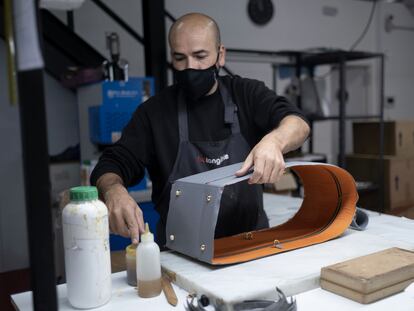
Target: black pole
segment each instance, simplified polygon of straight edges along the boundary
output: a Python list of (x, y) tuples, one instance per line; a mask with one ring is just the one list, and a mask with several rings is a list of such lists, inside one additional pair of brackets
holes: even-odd
[(345, 56), (341, 54), (339, 65), (339, 146), (338, 165), (342, 168), (346, 168), (345, 157), (345, 153), (346, 135), (345, 130), (346, 122), (345, 124), (346, 104), (346, 87)]
[(74, 31), (74, 15), (73, 10), (69, 10), (71, 11), (67, 11), (67, 25), (70, 30)]
[(24, 176), (25, 194), (28, 234), (33, 302), (35, 310), (57, 310), (53, 242), (50, 193), (49, 164), (44, 97), (43, 88), (43, 70), (33, 70), (18, 73), (19, 100)]
[[(302, 55), (303, 54), (299, 53), (294, 56), (295, 60), (295, 74), (297, 86), (297, 91), (296, 89), (297, 95), (296, 100), (296, 104), (299, 109), (302, 109), (302, 90), (301, 83), (302, 63)], [(309, 153), (313, 152), (312, 146), (313, 134), (313, 130), (312, 130), (309, 137), (310, 144), (310, 148)], [(302, 152), (302, 147), (301, 147), (297, 149), (301, 154)]]
[[(47, 140), (46, 114), (45, 105), (43, 75), (43, 68), (38, 68), (26, 70), (19, 69), (18, 75), (19, 105), (23, 161), (25, 196), (28, 232), (31, 279), (33, 294), (33, 302), (34, 310), (58, 310), (57, 305), (53, 242), (50, 190), (48, 145)], [(34, 16), (38, 22), (39, 14), (36, 1), (33, 1), (35, 9)], [(17, 44), (17, 53), (21, 52)]]
[(278, 65), (276, 64), (272, 64), (272, 84), (273, 90), (276, 94), (277, 92), (277, 75)]
[(165, 28), (164, 5), (164, 0), (152, 0), (150, 1), (142, 1), (142, 12), (143, 16), (144, 38), (145, 62), (146, 75), (151, 76), (155, 78), (155, 91), (158, 92), (162, 89), (167, 86), (167, 69), (166, 46), (166, 33)]
[(384, 109), (385, 89), (384, 91), (385, 80), (384, 82), (385, 76), (384, 78), (385, 70), (385, 56), (381, 54), (380, 61), (380, 126), (379, 149), (379, 184), (378, 182), (379, 188), (379, 211), (384, 213), (385, 209), (385, 203), (384, 201), (385, 197), (384, 193), (385, 189), (384, 166)]
[(296, 103), (300, 110), (301, 108), (302, 110), (302, 104), (301, 91), (302, 93), (300, 79), (301, 79), (302, 65), (302, 58), (300, 54), (297, 54), (295, 57), (295, 76), (297, 80), (298, 86), (298, 92), (297, 101)]
[[(309, 120), (310, 132), (311, 134), (309, 135), (308, 142), (308, 152), (312, 154), (314, 150), (314, 141), (313, 137), (314, 129), (314, 121), (312, 118), (312, 116), (310, 116)], [(316, 92), (318, 92), (317, 87), (315, 83), (314, 78), (315, 67), (313, 66), (309, 67), (308, 68), (309, 75), (312, 79)], [(319, 94), (318, 96), (318, 102), (319, 100)]]

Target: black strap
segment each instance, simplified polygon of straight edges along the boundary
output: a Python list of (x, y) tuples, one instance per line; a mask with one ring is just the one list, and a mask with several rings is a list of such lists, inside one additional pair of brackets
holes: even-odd
[(184, 93), (182, 89), (179, 89), (178, 98), (178, 120), (179, 132), (180, 142), (187, 141), (189, 140), (188, 121), (188, 117), (186, 99)]
[(238, 109), (236, 105), (234, 103), (231, 96), (228, 91), (227, 89), (222, 82), (219, 82), (219, 88), (225, 108), (224, 118), (226, 124), (231, 124), (231, 129), (233, 134), (237, 134), (240, 133), (240, 129), (239, 120), (237, 113)]
[[(225, 124), (231, 124), (231, 130), (232, 134), (236, 134), (240, 133), (240, 129), (239, 120), (237, 113), (237, 107), (234, 103), (227, 89), (219, 79), (218, 83), (220, 92), (225, 109), (224, 114)], [(185, 95), (183, 90), (179, 89), (178, 94), (178, 122), (180, 142), (187, 141), (189, 140), (188, 119), (187, 107), (187, 103)]]

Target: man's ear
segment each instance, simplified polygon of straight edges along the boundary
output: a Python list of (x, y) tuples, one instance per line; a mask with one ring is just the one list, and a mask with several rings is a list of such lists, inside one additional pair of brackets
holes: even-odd
[(223, 67), (225, 65), (225, 61), (226, 51), (225, 47), (221, 44), (219, 48), (219, 58), (218, 63), (220, 67)]

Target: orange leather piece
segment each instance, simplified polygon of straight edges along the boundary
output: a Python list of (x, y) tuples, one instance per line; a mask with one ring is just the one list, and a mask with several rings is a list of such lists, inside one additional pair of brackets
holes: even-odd
[(339, 236), (346, 230), (351, 223), (356, 210), (356, 204), (358, 197), (354, 179), (348, 172), (338, 167), (329, 165), (298, 165), (290, 168), (302, 179), (305, 195), (301, 207), (294, 217), (283, 224), (271, 228), (214, 240), (214, 256), (211, 263), (217, 265), (239, 263), (300, 248), (324, 242)]

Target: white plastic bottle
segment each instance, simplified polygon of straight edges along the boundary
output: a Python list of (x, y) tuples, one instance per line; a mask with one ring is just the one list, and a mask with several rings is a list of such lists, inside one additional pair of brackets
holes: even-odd
[(154, 241), (154, 236), (149, 230), (148, 223), (146, 223), (145, 233), (141, 235), (141, 241), (137, 247), (136, 260), (137, 267), (136, 268), (137, 273), (138, 293), (139, 297), (148, 298), (158, 296), (161, 292), (161, 275), (160, 254), (160, 250), (158, 246)]
[(70, 196), (71, 202), (64, 207), (62, 217), (65, 258), (66, 279), (67, 283), (67, 296), (70, 303), (73, 307), (85, 309), (98, 307), (108, 302), (111, 296), (111, 274), (109, 240), (109, 234), (108, 215), (107, 208), (104, 203), (98, 200), (98, 193), (96, 187), (83, 187), (70, 188)]

